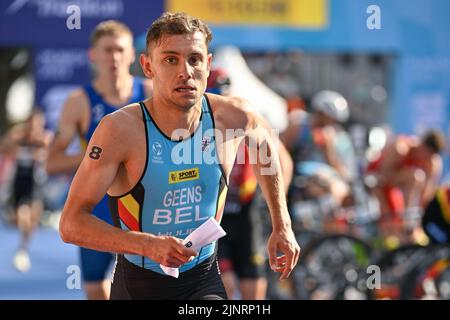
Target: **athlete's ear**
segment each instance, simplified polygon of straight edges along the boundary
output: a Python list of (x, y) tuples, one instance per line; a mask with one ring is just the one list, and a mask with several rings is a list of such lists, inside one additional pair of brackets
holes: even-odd
[(148, 56), (148, 55), (144, 53), (140, 55), (140, 61), (141, 67), (145, 76), (151, 79), (153, 78), (153, 72), (151, 66), (151, 61), (150, 56)]
[(132, 64), (134, 63), (136, 59), (136, 54), (135, 49), (136, 48), (132, 47), (131, 51), (130, 55), (131, 53), (131, 64)]
[(210, 52), (207, 57), (207, 65), (208, 75), (208, 77), (211, 69), (212, 63), (212, 55)]
[(96, 53), (95, 55), (95, 49), (91, 47), (91, 48), (88, 49), (88, 57), (89, 61), (95, 63), (96, 58), (95, 60)]

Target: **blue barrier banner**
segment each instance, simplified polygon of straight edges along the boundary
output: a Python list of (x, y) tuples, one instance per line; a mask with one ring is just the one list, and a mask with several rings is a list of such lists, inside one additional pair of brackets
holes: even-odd
[(90, 71), (87, 50), (90, 45), (90, 33), (99, 22), (109, 19), (119, 20), (127, 24), (135, 35), (144, 33), (154, 20), (162, 13), (164, 6), (163, 0), (142, 1), (138, 0), (5, 0), (0, 2), (0, 46), (7, 47), (23, 47), (30, 48), (33, 56), (33, 71), (36, 84), (36, 104), (42, 107), (45, 111), (49, 129), (55, 129), (58, 119), (60, 110), (69, 93), (78, 86), (90, 81)]
[(127, 24), (133, 32), (138, 33), (144, 32), (157, 17), (162, 13), (164, 6), (163, 0), (144, 1), (140, 0), (2, 0), (0, 4), (0, 46), (28, 46), (33, 47), (37, 45), (50, 47), (75, 46), (83, 47), (88, 45), (90, 31), (102, 20), (113, 19), (119, 20)]

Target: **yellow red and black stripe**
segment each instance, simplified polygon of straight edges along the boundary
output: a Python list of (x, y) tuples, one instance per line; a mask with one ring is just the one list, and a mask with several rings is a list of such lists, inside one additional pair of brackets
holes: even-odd
[(441, 211), (441, 213), (446, 222), (450, 225), (450, 189), (446, 187), (442, 187), (440, 188), (439, 188), (436, 195)]
[(239, 197), (241, 201), (241, 202), (246, 203), (250, 202), (253, 198), (255, 194), (257, 187), (257, 181), (255, 176), (251, 173), (252, 175), (246, 178), (240, 186), (239, 189)]
[(223, 175), (222, 175), (220, 179), (220, 183), (218, 193), (216, 209), (215, 220), (220, 223), (222, 218), (225, 205), (226, 195), (227, 195), (228, 187), (225, 179)]
[(84, 151), (87, 149), (88, 144), (88, 140), (84, 137), (80, 136), (79, 143), (81, 150)]
[(134, 231), (142, 231), (142, 211), (144, 196), (144, 189), (142, 184), (138, 184), (132, 191), (128, 193), (123, 196), (117, 197), (110, 197), (110, 209), (112, 213), (115, 225), (121, 228), (121, 223), (126, 226), (129, 230)]
[(242, 167), (241, 172), (239, 188), (239, 197), (241, 202), (245, 204), (250, 202), (253, 198), (256, 192), (257, 188), (257, 181), (256, 177), (253, 172), (252, 165), (251, 167), (248, 148), (245, 144), (243, 149), (240, 148), (238, 152), (245, 152), (245, 162), (242, 164), (238, 164)]

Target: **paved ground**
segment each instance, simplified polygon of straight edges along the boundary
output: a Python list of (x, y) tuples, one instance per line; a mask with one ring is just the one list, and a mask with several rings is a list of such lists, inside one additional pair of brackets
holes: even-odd
[(80, 289), (69, 290), (66, 284), (68, 279), (73, 281), (68, 283), (77, 284), (73, 271), (69, 275), (67, 272), (71, 265), (78, 265), (77, 247), (63, 243), (58, 234), (54, 229), (41, 227), (35, 234), (30, 247), (30, 254), (32, 266), (28, 273), (20, 273), (12, 266), (12, 260), (19, 241), (19, 234), (15, 228), (5, 225), (0, 219), (0, 300), (9, 299), (13, 300), (20, 299), (41, 299), (45, 300), (60, 299), (65, 300), (80, 299), (84, 299), (84, 292)]

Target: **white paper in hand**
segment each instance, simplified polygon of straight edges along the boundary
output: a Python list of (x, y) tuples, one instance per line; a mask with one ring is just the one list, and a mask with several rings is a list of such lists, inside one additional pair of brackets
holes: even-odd
[[(186, 247), (191, 248), (197, 252), (203, 247), (213, 242), (226, 235), (226, 233), (217, 221), (212, 217), (211, 217), (195, 230), (185, 238), (182, 242)], [(160, 265), (160, 266), (165, 273), (174, 277), (178, 279), (179, 273), (179, 268), (173, 268)]]

